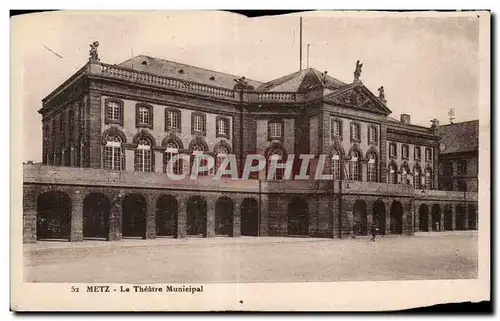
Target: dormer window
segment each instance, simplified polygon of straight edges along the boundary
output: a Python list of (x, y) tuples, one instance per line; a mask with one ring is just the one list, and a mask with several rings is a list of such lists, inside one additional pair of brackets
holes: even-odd
[(144, 65), (148, 65), (147, 61), (142, 61), (142, 63), (140, 64)]
[(178, 72), (181, 74), (185, 73), (184, 72), (183, 68), (182, 70), (181, 68)]
[(212, 75), (209, 79), (213, 81), (215, 80), (215, 77), (213, 76)]

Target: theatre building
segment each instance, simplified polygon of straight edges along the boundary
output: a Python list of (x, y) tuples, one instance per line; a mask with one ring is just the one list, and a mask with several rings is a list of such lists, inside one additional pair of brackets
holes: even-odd
[[(125, 238), (244, 236), (299, 236), (341, 238), (357, 235), (367, 235), (373, 223), (382, 234), (412, 234), (418, 231), (435, 231), (477, 229), (477, 188), (465, 191), (437, 188), (442, 186), (440, 171), (442, 130), (436, 119), (429, 128), (412, 124), (410, 115), (404, 114), (396, 119), (391, 117), (383, 86), (375, 94), (361, 83), (361, 63), (355, 64), (353, 81), (344, 82), (312, 68), (304, 69), (265, 83), (259, 81), (142, 55), (114, 65), (100, 62), (94, 43), (88, 63), (44, 98), (42, 104), (43, 152), (41, 164), (25, 164), (23, 188), (24, 242), (58, 239), (77, 241), (88, 239), (118, 240)], [(295, 154), (291, 179), (284, 179), (284, 170), (278, 170), (273, 177), (268, 177), (269, 164), (245, 180), (226, 177), (216, 180), (214, 174), (228, 155), (236, 155), (237, 172), (241, 176), (247, 155), (263, 155), (267, 162), (287, 163)], [(202, 172), (196, 179), (173, 180), (166, 174), (168, 161), (180, 153), (187, 156), (172, 165), (175, 174), (190, 174), (194, 155), (212, 155), (216, 161), (213, 169)], [(308, 179), (295, 179), (301, 170), (300, 154), (314, 154), (307, 168)], [(332, 175), (332, 179), (316, 180), (316, 174)]]

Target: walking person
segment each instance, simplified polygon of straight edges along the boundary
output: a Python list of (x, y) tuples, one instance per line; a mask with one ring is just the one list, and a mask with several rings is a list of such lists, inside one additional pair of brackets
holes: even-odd
[(371, 241), (375, 242), (376, 235), (377, 231), (377, 229), (375, 225), (372, 225), (371, 232), (372, 238), (371, 236)]

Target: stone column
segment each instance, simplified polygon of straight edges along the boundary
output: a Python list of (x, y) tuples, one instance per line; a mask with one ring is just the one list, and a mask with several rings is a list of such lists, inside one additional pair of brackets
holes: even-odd
[(386, 207), (385, 213), (386, 217), (386, 222), (385, 220), (386, 226), (386, 235), (391, 234), (391, 223), (390, 206), (390, 200), (387, 200), (385, 207)]
[(207, 203), (207, 207), (206, 228), (206, 232), (204, 236), (209, 238), (215, 236), (215, 201), (216, 196), (208, 196), (206, 201)]
[(452, 204), (452, 231), (455, 231), (456, 229), (456, 208), (455, 204)]
[(267, 194), (263, 194), (260, 196), (259, 213), (259, 236), (268, 236), (268, 207), (269, 203), (268, 196)]
[(444, 231), (445, 230), (444, 225), (445, 218), (444, 213), (444, 208), (443, 204), (439, 204), (440, 208), (440, 231)]
[(420, 232), (420, 213), (418, 209), (420, 204), (415, 204), (414, 207), (415, 218), (414, 219), (414, 231), (419, 232)]
[(240, 237), (241, 235), (241, 205), (242, 199), (238, 198), (236, 198), (235, 200), (234, 198), (233, 218), (232, 235), (230, 236), (235, 237)]
[(466, 204), (464, 207), (464, 221), (465, 219), (464, 226), (464, 230), (468, 230), (469, 228), (469, 214), (468, 207)]
[(367, 202), (367, 234), (369, 234), (371, 230), (372, 224), (373, 226), (373, 202)]
[(23, 243), (36, 243), (37, 239), (37, 202), (38, 194), (35, 186), (24, 186), (23, 189)]
[(364, 182), (368, 181), (367, 168), (367, 161), (362, 161), (361, 164), (361, 181), (365, 181)]
[(118, 193), (111, 196), (111, 204), (109, 222), (109, 234), (106, 240), (113, 241), (117, 241), (121, 240), (122, 236), (122, 202), (123, 200), (120, 193), (119, 195)]
[(186, 237), (187, 213), (187, 207), (188, 197), (184, 196), (180, 196), (179, 198), (178, 196), (178, 212), (177, 225), (177, 229), (176, 238), (184, 238)]
[(72, 242), (76, 242), (83, 241), (83, 207), (84, 193), (80, 190), (76, 190), (71, 196), (71, 207), (70, 240)]
[(156, 202), (157, 198), (155, 194), (153, 193), (147, 193), (145, 198), (147, 203), (146, 208), (146, 229), (144, 237), (144, 239), (155, 239), (156, 237)]
[(428, 208), (428, 231), (431, 232), (432, 232), (434, 227), (433, 225), (432, 208), (430, 205)]

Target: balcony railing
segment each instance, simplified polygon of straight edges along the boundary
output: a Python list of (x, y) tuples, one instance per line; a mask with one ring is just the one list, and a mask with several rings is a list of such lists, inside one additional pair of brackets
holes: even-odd
[(145, 72), (132, 70), (130, 69), (101, 63), (99, 73), (106, 76), (119, 79), (135, 82), (154, 85), (166, 88), (189, 93), (194, 93), (212, 97), (230, 99), (235, 99), (235, 94), (234, 90), (193, 82), (165, 76), (160, 76)]
[(263, 93), (257, 93), (256, 98), (257, 102), (296, 102), (297, 98), (297, 97), (296, 93), (292, 92), (265, 92)]

